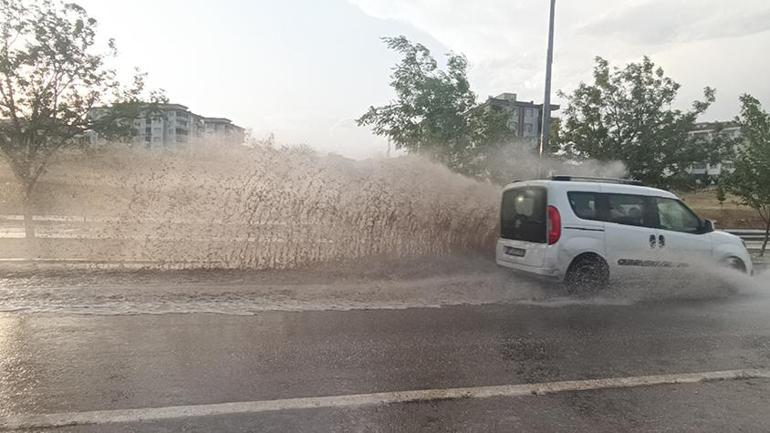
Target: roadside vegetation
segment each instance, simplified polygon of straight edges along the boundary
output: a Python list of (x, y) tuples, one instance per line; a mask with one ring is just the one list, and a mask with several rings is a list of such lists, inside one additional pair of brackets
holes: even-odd
[(597, 57), (593, 73), (593, 84), (582, 83), (572, 93), (559, 92), (567, 102), (558, 137), (558, 145), (567, 158), (578, 160), (593, 159), (601, 161), (621, 160), (627, 168), (628, 176), (649, 185), (665, 188), (686, 188), (693, 184), (687, 170), (696, 162), (717, 163), (730, 155), (732, 142), (718, 139), (708, 140), (700, 139), (690, 134), (698, 118), (715, 100), (715, 89), (704, 88), (703, 100), (692, 101), (692, 107), (688, 112), (672, 108), (681, 86), (667, 75), (646, 56), (638, 63), (631, 63), (622, 68), (612, 68), (607, 60)]
[[(96, 45), (97, 21), (78, 5), (56, 1), (41, 1), (3, 0), (0, 4), (0, 154), (21, 187), (24, 209), (23, 213), (27, 238), (35, 237), (31, 203), (39, 181), (45, 174), (52, 156), (62, 150), (86, 149), (94, 138), (117, 140), (127, 138), (134, 134), (133, 123), (145, 105), (141, 97), (144, 87), (144, 76), (138, 73), (130, 86), (123, 86), (116, 77), (116, 72), (105, 66), (105, 62), (116, 54), (114, 41), (110, 40), (105, 54)], [(148, 98), (150, 100), (163, 96), (157, 92)], [(94, 110), (103, 107), (97, 114)]]
[(741, 100), (741, 113), (738, 119), (745, 136), (745, 141), (738, 148), (734, 162), (735, 170), (724, 178), (725, 189), (739, 198), (740, 203), (754, 209), (764, 224), (765, 236), (760, 255), (764, 255), (770, 236), (770, 115), (762, 107), (757, 99), (749, 95), (742, 95)]
[(467, 59), (462, 55), (451, 53), (446, 56), (446, 69), (441, 69), (437, 61), (423, 44), (410, 42), (405, 36), (382, 38), (387, 47), (401, 55), (402, 59), (393, 69), (390, 84), (395, 94), (395, 99), (386, 105), (377, 107), (373, 106), (357, 120), (359, 125), (371, 127), (374, 133), (385, 137), (393, 143), (396, 148), (427, 156), (444, 164), (458, 173), (504, 181), (504, 173), (494, 170), (491, 161), (499, 155), (504, 146), (514, 141), (514, 137), (508, 125), (505, 114), (479, 108), (467, 77)]
[[(550, 132), (552, 148), (547, 150), (549, 158), (571, 161), (576, 168), (588, 160), (605, 164), (620, 162), (625, 166), (627, 175), (653, 186), (688, 189), (696, 186), (686, 171), (695, 162), (715, 163), (731, 156), (735, 143), (718, 133), (716, 139), (707, 140), (689, 135), (698, 119), (716, 99), (716, 90), (705, 88), (703, 99), (694, 101), (690, 110), (684, 111), (673, 108), (681, 86), (648, 58), (621, 68), (612, 68), (607, 60), (597, 56), (591, 83), (582, 83), (573, 92), (559, 92), (566, 101), (562, 119), (556, 119)], [(508, 125), (506, 111), (488, 110), (471, 89), (467, 77), (467, 60), (460, 54), (448, 54), (444, 71), (426, 47), (400, 36), (383, 39), (387, 47), (401, 54), (402, 59), (393, 69), (391, 85), (396, 97), (386, 105), (371, 107), (358, 121), (360, 125), (371, 127), (374, 133), (388, 138), (400, 149), (428, 156), (445, 164), (457, 172), (503, 184), (515, 179), (517, 174), (505, 168), (522, 166), (521, 161), (539, 162), (533, 158), (538, 140), (517, 138)]]

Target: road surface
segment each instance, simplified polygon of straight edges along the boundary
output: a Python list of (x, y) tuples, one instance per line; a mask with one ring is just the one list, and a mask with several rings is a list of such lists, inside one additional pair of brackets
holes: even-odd
[[(378, 300), (367, 310), (364, 301), (339, 303), (360, 280), (345, 280), (334, 293), (333, 277), (309, 287), (273, 276), (238, 274), (123, 273), (69, 274), (36, 272), (10, 275), (0, 281), (0, 426), (13, 431), (110, 432), (228, 431), (245, 432), (326, 431), (357, 432), (452, 431), (585, 431), (764, 432), (770, 424), (770, 296), (763, 281), (726, 294), (678, 297), (635, 298), (624, 295), (609, 298), (573, 300), (503, 276), (433, 279), (411, 276), (397, 281), (372, 280), (365, 296)], [(411, 280), (417, 294), (401, 303), (388, 303), (387, 290), (404, 297)], [(484, 300), (475, 304), (462, 297), (462, 285)], [(279, 301), (262, 295), (260, 284), (268, 291), (284, 290)], [(285, 302), (306, 289), (315, 294), (295, 303)], [(320, 292), (329, 295), (324, 308), (311, 308), (321, 297)], [(239, 311), (232, 306), (252, 298), (251, 307)], [(440, 297), (443, 286), (453, 295)], [(215, 309), (220, 298), (228, 306)]]

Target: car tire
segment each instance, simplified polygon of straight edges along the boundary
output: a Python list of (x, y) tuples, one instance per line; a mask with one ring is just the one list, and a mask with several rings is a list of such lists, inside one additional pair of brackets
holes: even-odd
[(596, 255), (583, 255), (574, 259), (567, 271), (564, 281), (567, 291), (571, 295), (584, 296), (603, 291), (609, 286), (609, 267), (604, 259)]

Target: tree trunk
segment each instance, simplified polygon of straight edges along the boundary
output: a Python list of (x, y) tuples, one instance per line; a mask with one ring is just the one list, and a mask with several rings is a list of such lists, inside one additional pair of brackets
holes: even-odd
[(34, 215), (31, 197), (29, 194), (25, 194), (24, 199), (24, 216), (23, 214), (24, 220), (25, 237), (30, 240), (35, 238), (35, 230), (34, 221), (33, 217)]
[(759, 255), (760, 257), (764, 257), (765, 252), (768, 244), (768, 241), (770, 237), (770, 218), (767, 219), (766, 225), (763, 244)]
[(724, 222), (724, 207), (723, 202), (720, 202), (720, 215), (719, 217), (721, 221), (720, 220), (720, 225), (723, 220)]

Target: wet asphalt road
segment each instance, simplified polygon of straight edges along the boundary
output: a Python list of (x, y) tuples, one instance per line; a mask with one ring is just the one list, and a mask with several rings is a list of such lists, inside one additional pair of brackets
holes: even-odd
[[(398, 391), (725, 370), (770, 368), (770, 297), (753, 292), (720, 299), (637, 303), (630, 305), (546, 305), (507, 304), (390, 310), (263, 312), (245, 316), (214, 314), (180, 314), (95, 316), (58, 314), (0, 313), (0, 416), (203, 404)], [(264, 413), (60, 428), (63, 432), (270, 431), (679, 431), (770, 431), (770, 380), (752, 379), (697, 384), (571, 392), (545, 396), (455, 400), (326, 409), (288, 410)]]

